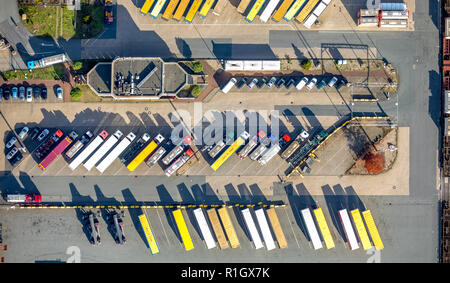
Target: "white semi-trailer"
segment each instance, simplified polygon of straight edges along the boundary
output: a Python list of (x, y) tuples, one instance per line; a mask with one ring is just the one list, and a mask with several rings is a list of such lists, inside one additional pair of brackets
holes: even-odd
[(119, 156), (131, 143), (136, 137), (135, 133), (130, 132), (114, 149), (110, 152), (96, 168), (102, 173), (110, 166), (115, 159), (119, 157)]
[(108, 136), (109, 135), (107, 131), (103, 130), (91, 143), (89, 143), (87, 147), (69, 164), (69, 169), (74, 170), (96, 150), (100, 145)]
[(122, 131), (117, 130), (113, 135), (108, 138), (108, 139), (84, 164), (84, 167), (89, 171), (99, 162), (102, 157), (106, 155), (106, 154), (119, 140), (123, 135)]

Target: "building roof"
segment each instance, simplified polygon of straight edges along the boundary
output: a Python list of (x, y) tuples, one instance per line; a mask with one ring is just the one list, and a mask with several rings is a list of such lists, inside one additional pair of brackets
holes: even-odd
[(87, 77), (87, 81), (89, 86), (98, 94), (111, 94), (111, 63), (107, 62), (108, 63), (99, 63), (92, 69), (88, 72)]

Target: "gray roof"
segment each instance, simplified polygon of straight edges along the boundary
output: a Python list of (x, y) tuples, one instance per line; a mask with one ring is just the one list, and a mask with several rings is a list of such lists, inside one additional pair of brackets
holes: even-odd
[(101, 94), (107, 94), (111, 93), (111, 63), (98, 63), (93, 69), (89, 71), (88, 76), (88, 82), (91, 87), (98, 93)]

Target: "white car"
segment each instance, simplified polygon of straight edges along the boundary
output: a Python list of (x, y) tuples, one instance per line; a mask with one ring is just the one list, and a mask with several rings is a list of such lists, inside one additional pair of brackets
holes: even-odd
[(24, 139), (25, 135), (28, 133), (29, 129), (29, 128), (25, 126), (20, 132), (18, 135), (20, 139)]
[(6, 157), (9, 161), (18, 151), (18, 148), (17, 147), (13, 147), (6, 156)]
[(6, 145), (6, 149), (7, 147), (8, 149), (12, 147), (17, 141), (17, 138), (16, 137), (12, 137), (8, 142)]
[(343, 65), (347, 64), (347, 60), (343, 59), (339, 59), (341, 60), (336, 60), (336, 64), (339, 65)]
[(33, 97), (32, 96), (33, 91), (31, 87), (27, 87), (26, 92), (26, 101), (28, 102), (32, 102)]
[(338, 78), (336, 77), (331, 77), (333, 78), (329, 81), (328, 85), (329, 87), (333, 87), (338, 80)]
[(304, 77), (296, 86), (297, 90), (301, 90), (308, 82), (309, 81), (307, 77)]
[(57, 87), (56, 92), (57, 98), (61, 100), (63, 99), (63, 91), (61, 87)]
[(308, 90), (312, 90), (316, 84), (317, 82), (317, 78), (312, 78), (310, 82), (306, 85), (306, 87)]
[(49, 134), (49, 130), (48, 129), (44, 129), (39, 135), (37, 139), (39, 140), (37, 141), (41, 141)]

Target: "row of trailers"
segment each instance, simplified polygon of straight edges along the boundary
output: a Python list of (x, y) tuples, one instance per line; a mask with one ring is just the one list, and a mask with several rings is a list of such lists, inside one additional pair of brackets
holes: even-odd
[(406, 3), (381, 3), (378, 9), (361, 9), (358, 14), (358, 26), (372, 27), (393, 28), (405, 28), (408, 26), (409, 12)]
[[(191, 1), (192, 0), (169, 0), (168, 4), (166, 5), (167, 0), (146, 0), (140, 11), (142, 15), (147, 15), (150, 11), (150, 16), (156, 19), (165, 7), (162, 17), (163, 19), (168, 20), (172, 18), (178, 21), (180, 21), (185, 13)], [(199, 10), (200, 17), (206, 17), (208, 13), (211, 9), (213, 5), (216, 0), (206, 0), (203, 4), (203, 0), (193, 0), (187, 13), (185, 17), (185, 22), (191, 23), (195, 16)], [(228, 0), (218, 0), (213, 10), (213, 14), (218, 15), (222, 12)]]
[(118, 157), (124, 163), (129, 171), (132, 172), (142, 163), (146, 163), (148, 167), (153, 167), (160, 159), (166, 167), (165, 173), (168, 177), (172, 175), (195, 154), (189, 145), (192, 141), (191, 137), (187, 136), (176, 144), (166, 140), (161, 134), (156, 135), (152, 141), (150, 135), (145, 133), (131, 146), (132, 142), (136, 139), (136, 135), (132, 132), (125, 136), (119, 129), (112, 134), (103, 129), (95, 138), (92, 132), (88, 131), (74, 142), (74, 132), (63, 138), (63, 132), (58, 129), (48, 140), (53, 139), (54, 147), (38, 165), (42, 171), (46, 170), (55, 159), (64, 152), (64, 156), (69, 163), (69, 167), (72, 171), (78, 168), (82, 164), (89, 171), (94, 167), (102, 174)]
[[(281, 250), (288, 246), (285, 236), (274, 207), (268, 209), (260, 208), (254, 209), (246, 208), (239, 211), (245, 225), (247, 232), (256, 250), (264, 247), (268, 250), (272, 250), (277, 248), (276, 242)], [(240, 244), (236, 231), (229, 215), (227, 207), (218, 208), (210, 208), (206, 212), (201, 208), (194, 209), (193, 213), (201, 235), (208, 249), (217, 248), (217, 242), (220, 249), (237, 248)], [(384, 247), (370, 210), (362, 211), (362, 218), (359, 209), (350, 211), (351, 219), (346, 208), (338, 211), (339, 216), (350, 250), (355, 250), (359, 248), (359, 241), (362, 245), (364, 250), (371, 248), (372, 244), (369, 238), (368, 231), (376, 249), (381, 251)], [(301, 214), (312, 245), (315, 250), (323, 248), (323, 241), (327, 249), (331, 249), (335, 247), (334, 241), (321, 208), (313, 209), (313, 215), (310, 208), (301, 209)], [(194, 249), (194, 245), (181, 209), (172, 210), (172, 215), (182, 242), (186, 251)], [(142, 213), (139, 217), (141, 226), (145, 234), (148, 246), (152, 255), (158, 254), (160, 250), (146, 215)], [(366, 224), (364, 226), (363, 217)]]
[[(244, 14), (252, 1), (254, 1), (253, 5), (246, 15), (246, 22), (253, 22), (263, 6), (268, 1), (259, 17), (262, 22), (267, 22), (271, 17), (274, 21), (278, 22), (284, 19), (289, 22), (295, 17), (298, 22), (303, 23), (305, 27), (310, 28), (316, 21), (323, 12), (330, 4), (331, 0), (282, 0), (254, 0), (241, 0), (237, 8), (238, 13)], [(228, 0), (170, 0), (166, 6), (167, 0), (146, 0), (140, 11), (142, 15), (147, 15), (150, 11), (150, 16), (156, 19), (165, 7), (162, 18), (166, 20), (174, 19), (180, 21), (187, 10), (185, 21), (191, 23), (198, 11), (200, 17), (205, 18), (214, 5), (213, 14), (219, 16), (222, 12)]]

